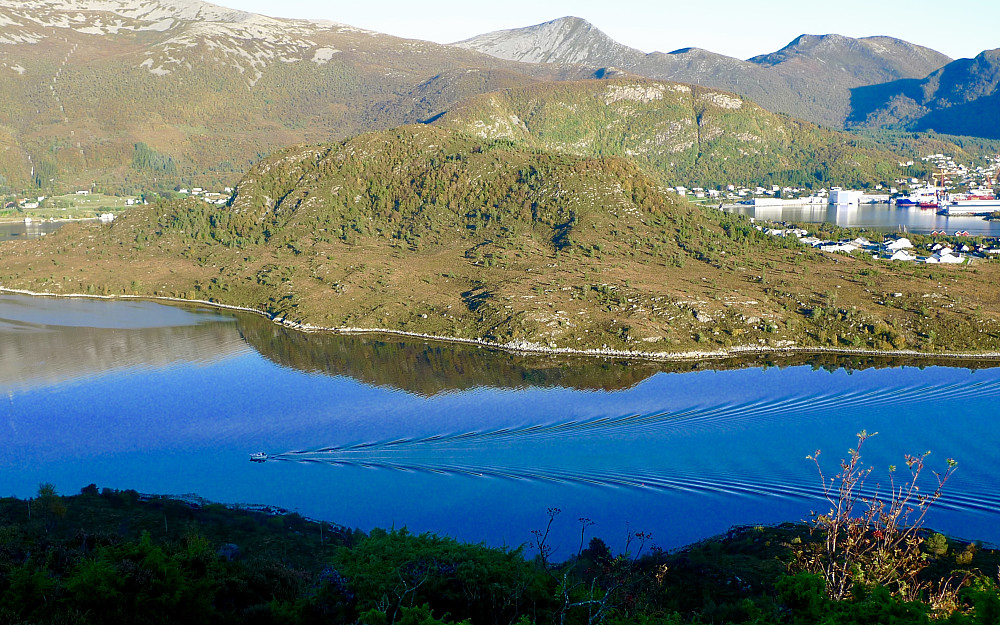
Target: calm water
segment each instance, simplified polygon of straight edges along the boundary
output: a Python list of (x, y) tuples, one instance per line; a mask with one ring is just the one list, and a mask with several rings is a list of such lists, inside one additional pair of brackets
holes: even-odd
[(63, 225), (63, 222), (47, 222), (33, 221), (32, 223), (26, 224), (22, 222), (4, 223), (0, 223), (0, 241), (16, 239), (37, 238), (53, 232)]
[(953, 235), (956, 231), (966, 231), (975, 236), (1000, 236), (1000, 221), (988, 221), (976, 216), (950, 216), (938, 215), (935, 210), (903, 207), (898, 209), (895, 205), (881, 204), (865, 204), (854, 206), (807, 205), (771, 207), (755, 207), (747, 205), (732, 206), (726, 210), (770, 221), (796, 223), (832, 223), (842, 227), (855, 227), (884, 232), (903, 231), (922, 234), (943, 230)]
[[(1000, 369), (875, 367), (869, 362), (798, 366), (668, 372), (650, 364), (518, 357), (487, 350), (363, 338), (295, 334), (254, 317), (144, 303), (0, 297), (0, 495), (33, 496), (40, 482), (53, 482), (62, 493), (74, 493), (87, 484), (152, 493), (195, 493), (216, 501), (272, 504), (354, 527), (401, 526), (495, 544), (519, 545), (545, 523), (547, 507), (562, 508), (556, 543), (570, 549), (581, 516), (597, 522), (591, 530), (619, 549), (627, 529), (649, 531), (661, 547), (673, 547), (725, 531), (730, 525), (801, 520), (819, 504), (815, 469), (804, 457), (819, 448), (828, 470), (844, 455), (858, 430), (878, 431), (866, 454), (879, 477), (906, 452), (931, 451), (931, 468), (942, 469), (947, 457), (961, 464), (931, 524), (954, 535), (1000, 542), (999, 419)], [(263, 464), (249, 463), (248, 453), (261, 448), (278, 457)]]

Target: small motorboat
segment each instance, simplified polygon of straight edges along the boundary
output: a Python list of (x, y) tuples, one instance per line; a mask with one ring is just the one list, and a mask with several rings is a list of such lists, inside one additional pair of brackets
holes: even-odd
[(250, 461), (255, 462), (266, 462), (268, 458), (268, 454), (264, 451), (255, 452), (250, 454)]

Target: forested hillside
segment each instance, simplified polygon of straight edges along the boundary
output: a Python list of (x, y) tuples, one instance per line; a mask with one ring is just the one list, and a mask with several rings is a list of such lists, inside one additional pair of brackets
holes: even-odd
[[(631, 78), (618, 78), (609, 80), (548, 83), (510, 89), (474, 97), (448, 110), (433, 123), (490, 138), (505, 138), (524, 145), (582, 155), (612, 155), (634, 159), (666, 185), (719, 187), (731, 184), (774, 184), (820, 188), (834, 185), (866, 189), (881, 183), (888, 188), (901, 174), (898, 162), (903, 157), (915, 158), (920, 150), (944, 145), (921, 139), (893, 149), (874, 139), (824, 129), (812, 124), (768, 111), (739, 96), (705, 87)], [(925, 174), (919, 167), (907, 171), (917, 175)]]

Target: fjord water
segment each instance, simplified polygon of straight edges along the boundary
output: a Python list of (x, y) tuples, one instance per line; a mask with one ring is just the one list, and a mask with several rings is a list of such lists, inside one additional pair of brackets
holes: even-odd
[[(928, 467), (943, 471), (946, 457), (959, 460), (959, 468), (929, 522), (932, 526), (955, 536), (1000, 542), (999, 423), (1000, 369), (966, 366), (887, 366), (899, 362), (832, 359), (783, 367), (763, 366), (726, 370), (691, 364), (670, 371), (651, 363), (519, 356), (471, 347), (377, 338), (295, 333), (258, 317), (135, 301), (93, 301), (0, 296), (0, 495), (32, 496), (43, 481), (69, 494), (88, 484), (148, 493), (195, 494), (220, 502), (270, 504), (351, 527), (408, 527), (496, 545), (524, 544), (546, 521), (547, 508), (560, 508), (554, 544), (564, 551), (574, 548), (581, 516), (596, 521), (590, 531), (620, 550), (628, 531), (647, 531), (661, 547), (674, 547), (725, 531), (734, 524), (798, 521), (823, 506), (815, 467), (805, 457), (818, 449), (829, 476), (862, 429), (880, 432), (866, 444), (865, 454), (884, 493), (890, 463), (905, 469), (901, 455), (931, 450)], [(249, 462), (247, 453), (265, 449), (273, 458), (262, 465)], [(928, 471), (922, 485), (931, 491), (934, 478)]]
[(847, 228), (862, 228), (878, 232), (905, 232), (927, 234), (937, 231), (944, 231), (953, 234), (958, 231), (968, 231), (971, 236), (1000, 237), (1000, 221), (989, 220), (973, 215), (950, 216), (937, 214), (936, 210), (883, 204), (835, 205), (819, 204), (771, 206), (731, 205), (725, 210), (768, 221), (802, 224), (828, 223)]
[(55, 231), (64, 224), (62, 222), (54, 222), (34, 221), (30, 223), (19, 222), (14, 222), (0, 223), (0, 241), (38, 238)]

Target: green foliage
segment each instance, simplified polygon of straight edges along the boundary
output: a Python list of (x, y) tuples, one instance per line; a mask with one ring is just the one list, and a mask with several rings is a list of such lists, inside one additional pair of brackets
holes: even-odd
[(154, 150), (144, 143), (140, 142), (135, 144), (135, 148), (132, 160), (132, 167), (138, 170), (152, 172), (168, 176), (176, 174), (177, 170), (176, 164), (173, 158), (159, 153)]
[[(403, 529), (390, 531), (376, 530), (354, 547), (341, 549), (334, 561), (339, 571), (346, 577), (353, 592), (358, 598), (359, 611), (378, 610), (388, 616), (389, 622), (431, 623), (429, 609), (438, 614), (447, 614), (456, 620), (470, 619), (477, 623), (506, 623), (515, 619), (527, 606), (544, 602), (546, 593), (535, 572), (519, 550), (507, 550), (467, 544), (429, 534), (413, 535)], [(406, 613), (408, 608), (418, 611)]]
[[(897, 162), (903, 154), (913, 158), (924, 145), (891, 146), (868, 137), (833, 131), (762, 109), (750, 101), (713, 89), (636, 79), (617, 79), (609, 81), (554, 83), (507, 90), (467, 100), (433, 123), (497, 138), (505, 138), (519, 144), (589, 156), (621, 156), (633, 159), (664, 184), (720, 188), (728, 184), (782, 185), (816, 188), (834, 185), (869, 188), (878, 183), (889, 184), (901, 175)], [(901, 154), (888, 149), (905, 147)]]
[[(207, 503), (197, 508), (167, 498), (144, 501), (135, 491), (99, 491), (92, 484), (75, 497), (57, 497), (66, 506), (73, 528), (47, 531), (34, 514), (28, 519), (26, 501), (0, 498), (0, 622), (49, 624), (144, 623), (263, 623), (272, 624), (367, 623), (373, 625), (511, 624), (668, 625), (721, 623), (755, 625), (826, 625), (882, 623), (925, 625), (932, 621), (954, 625), (995, 625), (1000, 614), (1000, 593), (993, 579), (977, 574), (950, 607), (932, 612), (928, 600), (906, 601), (881, 585), (858, 586), (841, 602), (830, 599), (822, 576), (808, 573), (783, 574), (789, 546), (807, 535), (807, 528), (796, 525), (733, 528), (729, 533), (670, 553), (655, 550), (643, 555), (646, 534), (633, 534), (622, 554), (614, 554), (602, 540), (594, 537), (564, 562), (552, 562), (541, 531), (539, 556), (529, 562), (522, 551), (468, 544), (430, 534), (413, 535), (405, 530), (373, 530), (368, 537), (341, 529), (333, 546), (320, 542), (316, 525), (293, 515), (270, 517)], [(1000, 559), (992, 549), (975, 549), (973, 567), (994, 570)], [(173, 538), (163, 523), (182, 528)], [(936, 574), (950, 564), (935, 559)], [(312, 553), (302, 554), (302, 543), (309, 542)]]
[(926, 552), (934, 556), (939, 557), (944, 556), (948, 550), (948, 546), (947, 537), (939, 533), (933, 533), (924, 540), (923, 546)]
[[(447, 625), (454, 622), (445, 618), (440, 619), (434, 618), (431, 608), (425, 604), (413, 607), (402, 607), (399, 611), (399, 618), (391, 622), (384, 612), (373, 609), (359, 615), (358, 620), (359, 625), (387, 625), (392, 622), (402, 625)], [(462, 624), (468, 625), (470, 621), (464, 620)]]
[(930, 618), (928, 605), (919, 601), (903, 601), (893, 596), (886, 588), (877, 586), (869, 589), (860, 589), (850, 601), (832, 601), (826, 597), (824, 580), (819, 576), (801, 573), (778, 580), (777, 588), (781, 602), (788, 606), (794, 615), (790, 622), (796, 625), (869, 625), (873, 623), (894, 623), (900, 625), (929, 625), (933, 622)]

